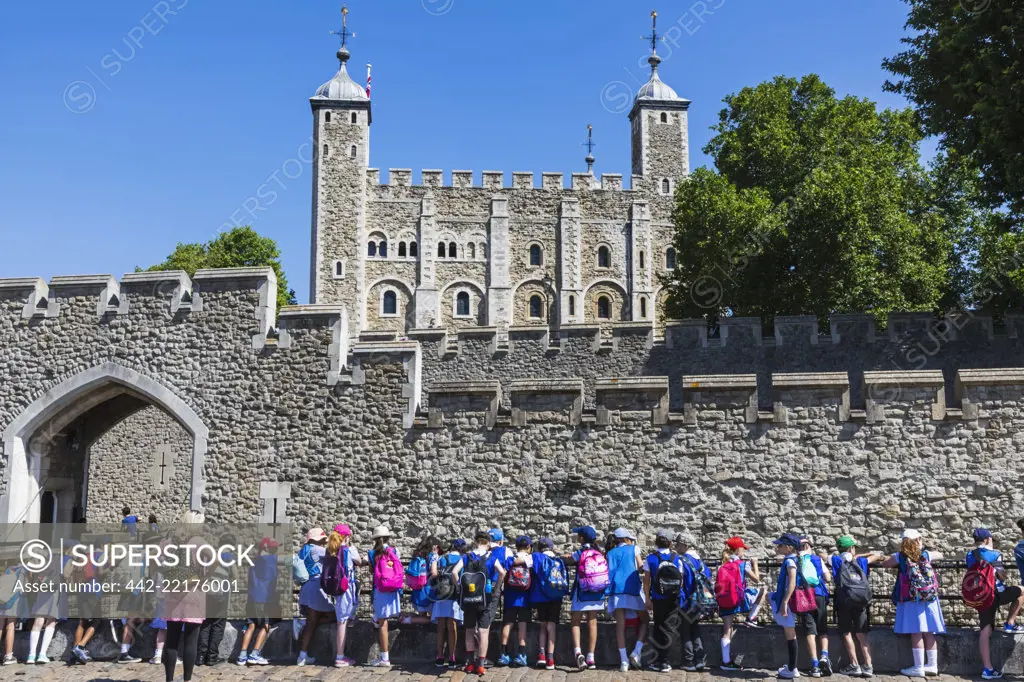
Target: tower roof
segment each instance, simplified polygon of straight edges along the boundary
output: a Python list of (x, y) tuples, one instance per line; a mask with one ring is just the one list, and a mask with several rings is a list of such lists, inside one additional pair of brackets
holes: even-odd
[(651, 54), (648, 60), (651, 68), (651, 77), (644, 85), (640, 87), (634, 99), (634, 111), (638, 105), (649, 104), (658, 104), (673, 103), (669, 106), (684, 108), (691, 102), (679, 96), (674, 89), (662, 81), (658, 73), (658, 67), (662, 59), (656, 54), (656, 47), (658, 36), (656, 29), (657, 12), (652, 12), (652, 34), (644, 38), (651, 40)]
[(355, 34), (347, 30), (347, 7), (342, 7), (341, 11), (343, 22), (341, 31), (332, 31), (332, 33), (341, 37), (341, 45), (336, 54), (340, 64), (339, 70), (333, 78), (319, 87), (313, 97), (317, 99), (358, 102), (370, 100), (364, 88), (355, 82), (347, 73), (346, 63), (351, 56), (346, 46), (348, 36), (354, 38)]

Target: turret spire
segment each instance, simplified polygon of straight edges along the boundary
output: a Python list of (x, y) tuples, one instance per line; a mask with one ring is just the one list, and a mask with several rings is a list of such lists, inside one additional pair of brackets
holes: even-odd
[(592, 153), (593, 148), (597, 145), (592, 141), (592, 125), (588, 124), (587, 127), (587, 141), (581, 144), (586, 147), (588, 152), (587, 156), (585, 157), (585, 161), (587, 164), (587, 174), (593, 174), (593, 166), (595, 159)]
[(338, 31), (331, 30), (331, 35), (336, 35), (341, 37), (341, 45), (336, 54), (342, 65), (349, 59), (350, 54), (346, 46), (348, 37), (355, 37), (355, 33), (347, 30), (347, 15), (348, 13), (347, 6), (343, 6), (341, 10), (342, 20), (342, 29)]
[(652, 78), (657, 77), (657, 69), (662, 59), (656, 53), (657, 42), (660, 37), (656, 29), (657, 11), (653, 9), (651, 13), (652, 23), (651, 35), (641, 37), (645, 40), (649, 40), (651, 55), (648, 60), (652, 71)]

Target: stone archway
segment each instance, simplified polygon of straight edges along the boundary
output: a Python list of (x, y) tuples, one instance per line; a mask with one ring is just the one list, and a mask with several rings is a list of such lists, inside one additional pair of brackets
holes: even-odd
[(110, 361), (86, 370), (47, 390), (13, 420), (3, 434), (6, 493), (0, 500), (0, 523), (35, 522), (40, 516), (40, 486), (37, 456), (31, 451), (30, 438), (42, 431), (58, 433), (66, 426), (96, 407), (126, 393), (158, 407), (177, 420), (192, 437), (190, 493), (188, 497), (191, 508), (201, 511), (204, 488), (203, 471), (209, 431), (195, 411), (164, 385), (125, 366)]

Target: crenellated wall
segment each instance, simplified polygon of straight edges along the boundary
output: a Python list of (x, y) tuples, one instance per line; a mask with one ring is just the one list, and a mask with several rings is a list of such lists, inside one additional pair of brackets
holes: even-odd
[[(1009, 538), (1023, 501), (1019, 456), (1024, 440), (1024, 376), (1019, 317), (1009, 316), (1002, 331), (983, 318), (947, 320), (941, 348), (929, 356), (920, 345), (938, 333), (918, 315), (892, 315), (882, 335), (869, 317), (834, 318), (829, 336), (821, 336), (810, 319), (778, 319), (771, 338), (753, 320), (729, 319), (712, 339), (700, 323), (670, 323), (664, 343), (654, 343), (652, 325), (617, 324), (609, 337), (592, 325), (521, 329), (468, 328), (451, 337), (436, 329), (393, 340), (387, 334), (352, 343), (343, 306), (292, 306), (275, 313), (273, 272), (263, 267), (197, 272), (193, 279), (180, 272), (0, 281), (0, 430), (3, 434), (3, 510), (10, 513), (13, 488), (31, 483), (31, 468), (21, 465), (45, 437), (87, 420), (99, 406), (151, 404), (178, 422), (174, 481), (191, 481), (189, 497), (218, 522), (291, 519), (302, 528), (348, 521), (364, 545), (374, 524), (387, 523), (406, 551), (426, 531), (450, 535), (497, 523), (510, 532), (542, 533), (566, 542), (569, 527), (585, 522), (604, 528), (627, 524), (644, 534), (661, 525), (695, 532), (710, 553), (728, 536), (739, 532), (755, 544), (795, 527), (825, 537), (851, 531), (867, 546), (888, 546), (904, 525), (923, 528), (933, 546), (951, 550), (963, 545), (966, 529), (985, 524)], [(126, 467), (120, 484), (90, 487), (88, 507), (119, 508), (126, 490), (152, 485), (153, 467)], [(131, 426), (150, 422), (109, 416), (117, 428), (97, 437), (106, 458), (149, 446)], [(927, 358), (922, 368), (913, 362), (915, 347)]]

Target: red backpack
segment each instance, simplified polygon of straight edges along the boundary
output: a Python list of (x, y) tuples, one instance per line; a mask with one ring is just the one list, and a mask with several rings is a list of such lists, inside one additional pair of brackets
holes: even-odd
[(994, 567), (983, 558), (979, 549), (975, 549), (972, 553), (975, 562), (967, 569), (962, 582), (962, 596), (965, 604), (979, 611), (985, 611), (991, 607), (996, 597), (996, 577)]
[(742, 603), (745, 591), (742, 561), (731, 561), (720, 566), (716, 574), (715, 591), (716, 599), (720, 608), (725, 609), (734, 609)]

